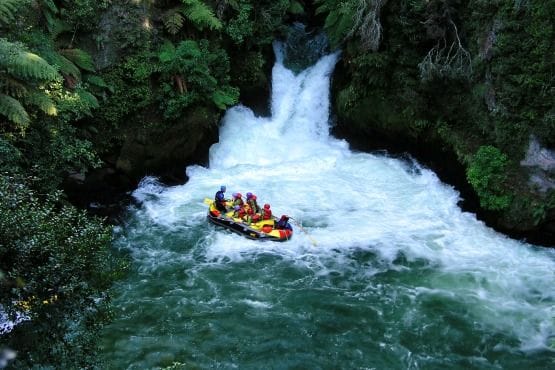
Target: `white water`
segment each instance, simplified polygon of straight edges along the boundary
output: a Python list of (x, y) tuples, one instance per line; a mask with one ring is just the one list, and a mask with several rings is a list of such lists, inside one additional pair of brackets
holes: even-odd
[[(413, 303), (423, 296), (447, 296), (459, 301), (477, 326), (518, 338), (518, 349), (527, 353), (547, 349), (550, 339), (555, 333), (555, 256), (552, 250), (536, 248), (496, 233), (477, 220), (473, 214), (462, 212), (457, 205), (459, 194), (451, 187), (440, 182), (434, 173), (415, 164), (385, 156), (353, 152), (346, 143), (329, 136), (329, 94), (330, 76), (339, 55), (329, 55), (297, 76), (283, 67), (281, 52), (276, 48), (277, 62), (273, 70), (272, 93), (272, 118), (255, 117), (247, 107), (237, 106), (227, 112), (222, 123), (219, 142), (210, 148), (210, 168), (195, 166), (187, 168), (188, 181), (185, 185), (165, 188), (148, 177), (133, 194), (143, 204), (138, 212), (163, 228), (176, 233), (186, 233), (206, 222), (205, 196), (211, 198), (221, 185), (227, 185), (228, 193), (253, 191), (261, 201), (271, 203), (275, 215), (286, 213), (301, 223), (308, 235), (296, 226), (293, 240), (283, 243), (260, 243), (206, 225), (207, 236), (199, 242), (206, 261), (212, 264), (227, 264), (247, 260), (261, 251), (277, 255), (313, 269), (318, 276), (331, 273), (329, 266), (343, 274), (351, 268), (345, 252), (355, 250), (370, 250), (381, 258), (383, 268), (369, 267), (364, 273), (369, 289), (377, 289), (372, 278), (385, 269), (404, 268), (394, 262), (401, 255), (410, 261), (422, 262), (437, 272), (427, 281), (403, 281), (406, 293)], [(152, 246), (149, 250), (132, 250), (137, 259), (151, 260), (152, 268), (161, 260), (180, 257)]]

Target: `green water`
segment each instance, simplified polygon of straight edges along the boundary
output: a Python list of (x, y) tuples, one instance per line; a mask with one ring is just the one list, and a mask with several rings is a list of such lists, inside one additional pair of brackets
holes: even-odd
[[(203, 222), (199, 225), (171, 230), (140, 220), (140, 215), (120, 232), (116, 246), (129, 252), (134, 262), (129, 276), (114, 288), (115, 321), (105, 331), (102, 343), (104, 361), (112, 369), (140, 369), (163, 368), (179, 362), (184, 368), (293, 369), (446, 369), (544, 369), (553, 368), (553, 352), (543, 350), (526, 353), (519, 350), (519, 338), (480, 321), (473, 305), (480, 305), (479, 298), (459, 287), (481, 285), (472, 274), (452, 274), (442, 271), (426, 260), (409, 260), (401, 253), (389, 262), (372, 251), (372, 246), (343, 249), (339, 246), (323, 254), (282, 252), (279, 245), (265, 246), (259, 251), (250, 250), (235, 256), (207, 257), (207, 248), (220, 231)], [(242, 243), (242, 239), (233, 237), (233, 242)]]

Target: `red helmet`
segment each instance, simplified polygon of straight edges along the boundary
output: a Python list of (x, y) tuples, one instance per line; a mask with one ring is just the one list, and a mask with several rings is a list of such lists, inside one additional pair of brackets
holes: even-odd
[(242, 194), (240, 193), (236, 193), (235, 196), (237, 198), (242, 198)]
[(282, 215), (280, 219), (283, 220), (288, 220), (288, 216), (284, 215)]
[(270, 204), (264, 204), (263, 208), (264, 206), (264, 209), (269, 209), (270, 208)]
[(256, 200), (257, 199), (256, 195), (253, 194), (251, 198), (251, 199)]

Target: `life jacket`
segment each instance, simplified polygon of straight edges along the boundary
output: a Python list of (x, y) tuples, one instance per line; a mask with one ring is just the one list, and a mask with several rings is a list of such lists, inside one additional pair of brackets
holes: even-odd
[(264, 220), (268, 220), (272, 218), (272, 211), (269, 209), (264, 208), (263, 211), (263, 218)]
[(233, 206), (237, 205), (242, 206), (244, 205), (244, 202), (242, 198), (235, 198), (233, 202)]
[(260, 210), (260, 209), (255, 199), (251, 198), (247, 200), (247, 203), (253, 211), (254, 213), (258, 213)]
[(246, 214), (245, 210), (243, 207), (241, 208), (237, 211), (234, 212), (234, 217), (237, 218), (243, 218)]

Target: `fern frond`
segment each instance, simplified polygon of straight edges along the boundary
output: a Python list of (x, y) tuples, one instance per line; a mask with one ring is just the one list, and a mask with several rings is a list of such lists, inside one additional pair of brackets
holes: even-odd
[(48, 115), (53, 116), (57, 115), (57, 108), (52, 100), (47, 94), (40, 90), (36, 90), (30, 94), (26, 98), (26, 103), (33, 105), (37, 107), (42, 111)]
[(81, 73), (78, 67), (71, 61), (62, 55), (55, 52), (54, 51), (50, 57), (51, 64), (56, 65), (64, 76), (71, 76), (79, 81), (81, 78)]
[(52, 0), (40, 0), (41, 6), (47, 11), (53, 14), (57, 14), (59, 13), (59, 9), (58, 8)]
[(20, 77), (26, 79), (32, 79), (48, 81), (56, 80), (59, 76), (57, 70), (42, 58), (36, 54), (22, 50), (9, 58), (6, 68), (7, 72), (17, 77)]
[(98, 87), (103, 88), (110, 90), (111, 88), (111, 86), (106, 83), (102, 78), (96, 75), (89, 75), (87, 76), (86, 77), (86, 82), (87, 82), (91, 85)]
[(0, 94), (0, 114), (6, 117), (11, 121), (16, 124), (16, 127), (22, 131), (29, 125), (30, 119), (28, 114), (25, 109), (19, 101), (9, 96), (4, 94)]
[(173, 11), (168, 12), (164, 18), (163, 19), (164, 26), (169, 33), (173, 35), (177, 34), (182, 27), (184, 22), (184, 18), (182, 14), (178, 11), (174, 9)]
[(80, 49), (75, 48), (71, 49), (63, 49), (58, 52), (69, 60), (82, 69), (90, 72), (94, 72), (95, 68), (93, 60), (91, 55), (85, 51)]
[(0, 0), (0, 24), (6, 25), (13, 21), (19, 7), (23, 2), (20, 0)]
[(20, 81), (10, 76), (0, 74), (0, 93), (6, 94), (16, 98), (19, 98), (27, 94), (27, 89), (25, 85)]
[(55, 16), (48, 13), (45, 13), (46, 23), (47, 28), (51, 35), (54, 39), (59, 35), (62, 33), (66, 32), (71, 31), (71, 27), (65, 22), (59, 18)]
[(84, 105), (88, 108), (88, 110), (96, 108), (99, 108), (99, 103), (96, 97), (88, 91), (84, 89), (81, 88), (76, 90), (76, 92), (79, 97), (79, 98)]
[(203, 30), (206, 26), (211, 30), (218, 30), (222, 28), (222, 24), (218, 18), (215, 15), (211, 8), (204, 3), (203, 1), (199, 0), (181, 0), (184, 5), (183, 11), (188, 20), (190, 20), (199, 30)]

